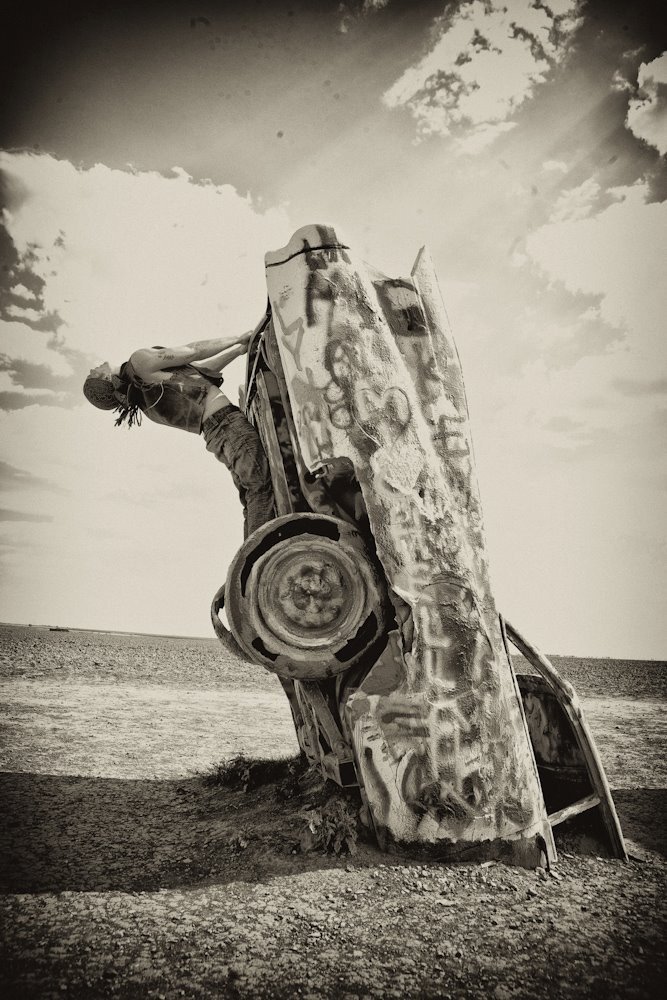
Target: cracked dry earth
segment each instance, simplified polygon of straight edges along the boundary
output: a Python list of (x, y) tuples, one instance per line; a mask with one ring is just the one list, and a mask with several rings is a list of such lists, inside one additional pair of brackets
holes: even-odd
[(241, 750), (253, 758), (292, 755), (297, 749), (287, 704), (274, 678), (223, 658), (214, 641), (8, 627), (0, 628), (0, 757), (1, 940), (0, 993), (3, 997), (169, 998), (174, 997), (471, 997), (647, 997), (664, 994), (667, 773), (664, 758), (666, 663), (568, 660), (558, 664), (579, 690), (605, 764), (632, 857), (628, 863), (577, 853), (561, 840), (559, 862), (551, 872), (530, 872), (501, 865), (419, 863), (361, 844), (353, 858), (299, 853), (303, 802), (279, 801), (274, 783), (245, 792), (205, 784), (202, 775)]

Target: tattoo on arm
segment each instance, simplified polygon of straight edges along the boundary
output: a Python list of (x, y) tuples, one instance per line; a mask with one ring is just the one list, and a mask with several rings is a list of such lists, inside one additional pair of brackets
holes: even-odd
[[(222, 337), (220, 338), (194, 341), (181, 347), (171, 348), (160, 346), (151, 349), (151, 358), (152, 370), (155, 370), (156, 362), (163, 369), (182, 364), (197, 362), (225, 351), (238, 351), (239, 339)], [(243, 340), (244, 350), (247, 349), (247, 336)]]
[(217, 343), (215, 341), (205, 340), (192, 342), (187, 346), (194, 351), (199, 351), (207, 348), (209, 345)]

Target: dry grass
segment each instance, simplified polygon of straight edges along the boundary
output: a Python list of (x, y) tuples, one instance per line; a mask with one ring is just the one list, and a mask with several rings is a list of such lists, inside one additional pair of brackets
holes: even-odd
[(307, 760), (300, 754), (295, 756), (276, 758), (251, 758), (242, 752), (215, 765), (202, 777), (206, 786), (218, 786), (244, 792), (268, 785), (275, 785), (276, 797), (285, 799), (295, 797), (299, 790), (299, 782), (308, 769)]

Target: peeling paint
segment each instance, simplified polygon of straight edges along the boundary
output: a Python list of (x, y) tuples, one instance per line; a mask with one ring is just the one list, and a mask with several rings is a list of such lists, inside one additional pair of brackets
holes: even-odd
[(458, 847), (484, 842), (543, 841), (551, 854), (553, 845), (530, 745), (491, 593), (482, 520), (461, 367), (426, 251), (420, 251), (410, 278), (387, 278), (360, 262), (330, 227), (305, 227), (281, 250), (267, 255), (267, 280), (276, 338), (303, 462), (312, 473), (328, 462), (350, 461), (358, 481), (378, 556), (386, 574), (398, 625), (381, 656), (347, 699), (343, 715), (354, 745), (359, 774), (376, 829), (393, 842)]

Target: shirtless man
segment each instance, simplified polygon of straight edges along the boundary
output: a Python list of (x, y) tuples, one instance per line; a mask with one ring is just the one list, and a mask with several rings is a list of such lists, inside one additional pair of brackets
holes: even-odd
[(251, 331), (235, 338), (229, 337), (194, 342), (175, 348), (152, 347), (135, 351), (127, 362), (117, 367), (105, 363), (91, 370), (83, 386), (84, 395), (95, 407), (117, 412), (116, 426), (140, 424), (142, 413), (155, 422), (203, 435), (207, 449), (229, 468), (244, 509), (244, 538), (274, 516), (274, 501), (268, 463), (256, 430), (222, 391), (222, 370), (233, 360), (247, 351)]

